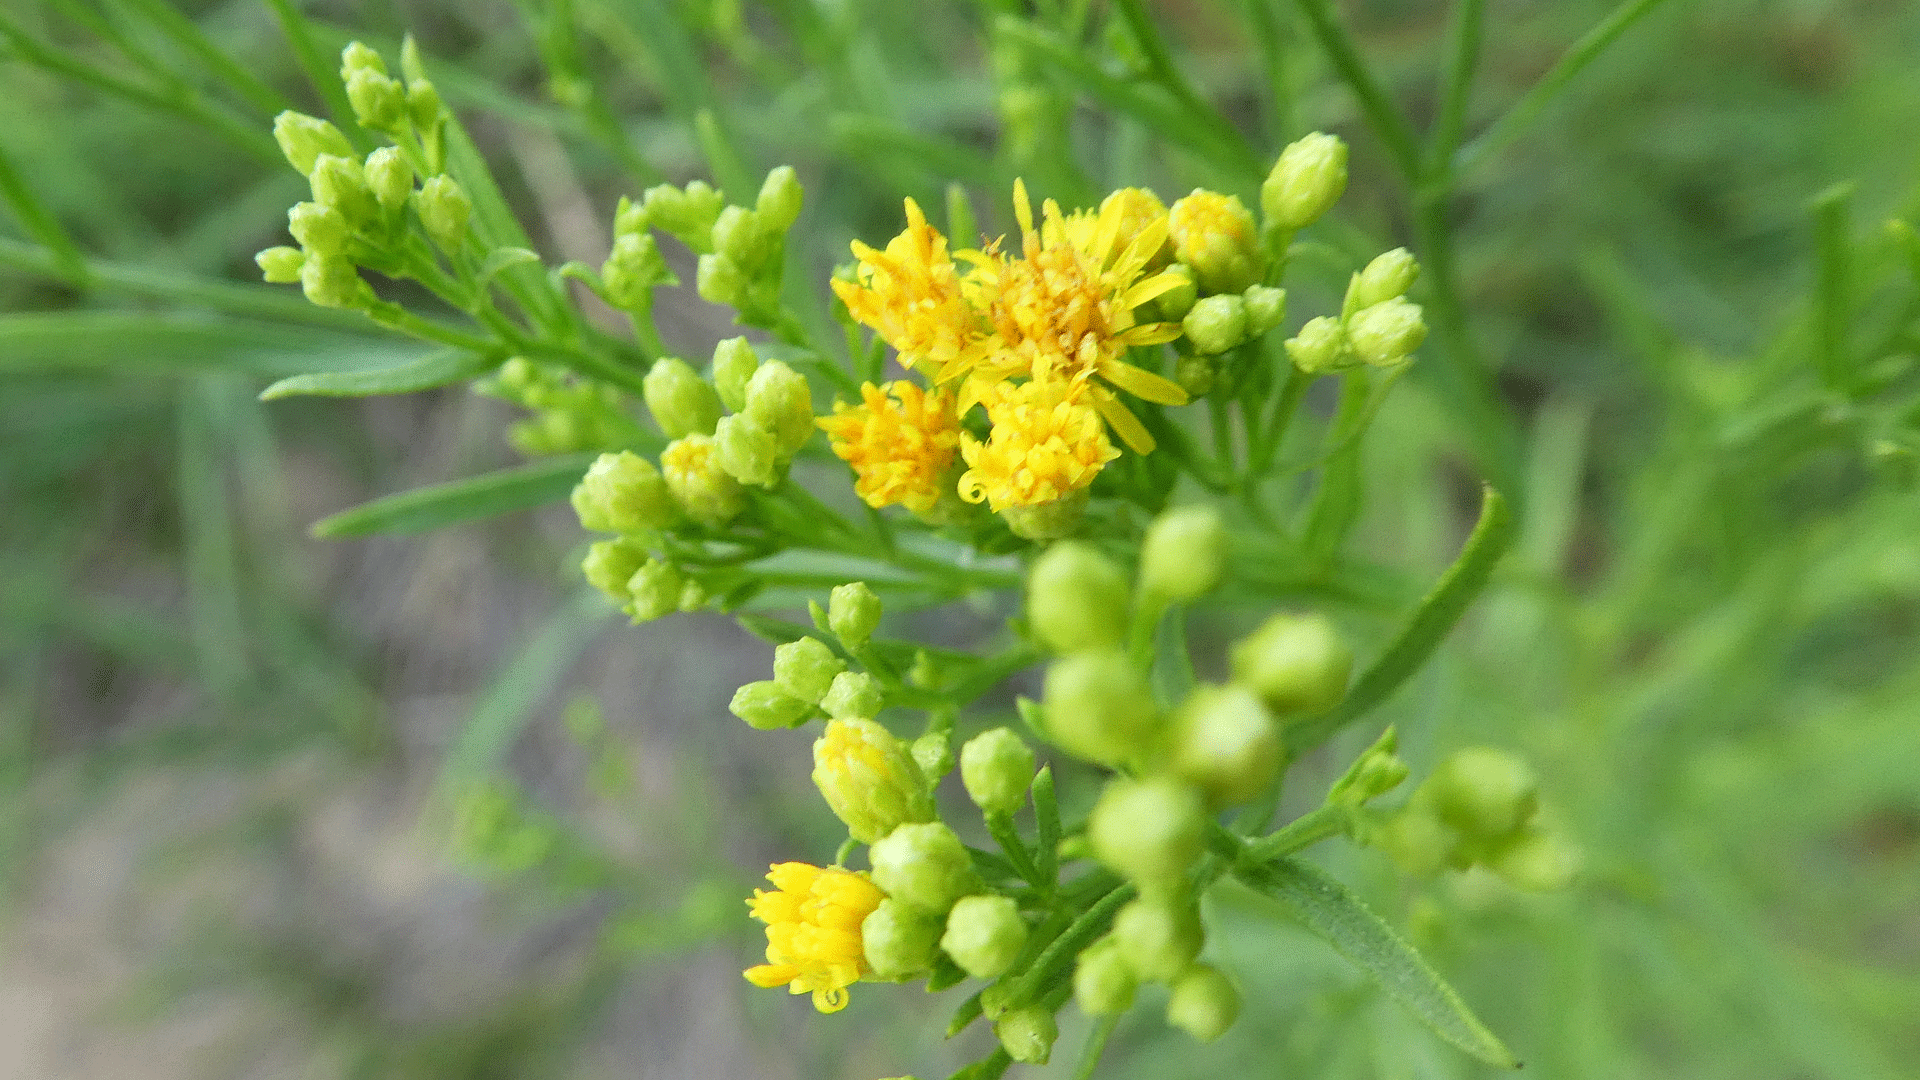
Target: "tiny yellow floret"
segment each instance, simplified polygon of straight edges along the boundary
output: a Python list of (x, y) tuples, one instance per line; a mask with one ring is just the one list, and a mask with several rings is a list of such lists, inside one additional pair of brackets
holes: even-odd
[(862, 386), (862, 405), (835, 404), (833, 416), (819, 418), (816, 423), (828, 433), (834, 453), (849, 463), (856, 475), (856, 493), (874, 509), (901, 503), (917, 513), (928, 513), (952, 487), (951, 471), (959, 445), (960, 431), (950, 392), (929, 392), (904, 379), (878, 387), (870, 383)]
[(844, 1009), (849, 997), (846, 988), (868, 973), (860, 926), (886, 896), (865, 875), (832, 867), (822, 868), (803, 863), (789, 862), (772, 865), (767, 876), (775, 891), (757, 890), (748, 903), (752, 916), (767, 924), (767, 963), (746, 969), (744, 976), (756, 986), (769, 988), (786, 984), (792, 994), (811, 993), (815, 1007), (826, 1014)]
[(982, 395), (993, 430), (985, 442), (963, 435), (961, 450), (969, 469), (959, 479), (959, 494), (969, 502), (987, 501), (993, 511), (1050, 504), (1087, 488), (1106, 463), (1118, 457), (1094, 408), (1079, 400), (1083, 385), (1049, 378), (1020, 384), (998, 383), (986, 387)]
[(905, 201), (908, 226), (880, 252), (856, 240), (851, 248), (858, 261), (854, 281), (835, 280), (831, 286), (855, 319), (874, 330), (899, 352), (902, 363), (910, 367), (924, 362), (939, 368), (980, 350), (986, 336), (984, 321), (965, 299), (960, 273), (948, 251), (948, 240), (927, 222), (919, 206), (910, 198)]

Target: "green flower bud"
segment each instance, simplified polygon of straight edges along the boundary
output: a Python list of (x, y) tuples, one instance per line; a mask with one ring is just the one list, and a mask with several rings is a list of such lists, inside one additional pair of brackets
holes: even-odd
[(680, 598), (686, 579), (672, 563), (650, 559), (635, 572), (627, 584), (631, 605), (627, 610), (635, 623), (653, 620), (678, 611)]
[(1108, 782), (1088, 821), (1087, 832), (1094, 854), (1101, 862), (1150, 893), (1163, 893), (1177, 888), (1202, 852), (1206, 813), (1199, 791), (1172, 777), (1161, 776), (1142, 779), (1116, 778)]
[(1047, 671), (1044, 686), (1048, 739), (1076, 756), (1115, 768), (1141, 756), (1150, 746), (1161, 726), (1161, 716), (1145, 677), (1119, 648), (1107, 648), (1073, 653), (1054, 662)]
[(1488, 867), (1515, 888), (1531, 892), (1547, 892), (1560, 890), (1570, 884), (1579, 871), (1581, 862), (1580, 851), (1559, 834), (1528, 826), (1488, 859)]
[(1308, 375), (1319, 375), (1352, 367), (1357, 361), (1348, 342), (1345, 329), (1337, 319), (1321, 316), (1308, 321), (1294, 337), (1285, 341), (1285, 348), (1297, 368)]
[(583, 574), (588, 583), (623, 606), (630, 600), (629, 582), (649, 557), (644, 547), (625, 538), (597, 542), (590, 546), (582, 564)]
[(1312, 714), (1332, 708), (1344, 697), (1353, 659), (1352, 653), (1333, 625), (1323, 614), (1300, 615), (1281, 613), (1269, 618), (1261, 627), (1233, 647), (1230, 661), (1234, 680), (1257, 693), (1273, 712), (1282, 717), (1295, 713)]
[(667, 528), (678, 518), (678, 510), (665, 480), (653, 463), (629, 451), (601, 454), (589, 468), (573, 492), (571, 500), (583, 528), (597, 532), (634, 533)]
[(1176, 362), (1175, 381), (1194, 398), (1204, 397), (1214, 388), (1217, 377), (1217, 363), (1210, 357), (1194, 354), (1179, 355)]
[(784, 233), (792, 227), (802, 209), (803, 191), (793, 167), (782, 165), (769, 172), (758, 194), (755, 208), (767, 229), (775, 233)]
[(269, 283), (284, 284), (299, 282), (306, 255), (300, 248), (277, 246), (259, 251), (254, 258), (262, 272), (264, 280)]
[(1169, 227), (1178, 260), (1191, 268), (1201, 288), (1210, 293), (1240, 293), (1260, 279), (1263, 263), (1254, 218), (1238, 197), (1197, 189), (1192, 194), (1175, 202), (1169, 211)]
[(1424, 879), (1438, 873), (1445, 865), (1456, 862), (1461, 840), (1457, 834), (1435, 818), (1427, 807), (1416, 800), (1380, 826), (1366, 833), (1367, 843), (1383, 851), (1405, 874)]
[(1005, 972), (1019, 955), (1026, 942), (1029, 928), (1019, 914), (1018, 905), (1011, 897), (990, 894), (963, 897), (953, 904), (939, 945), (963, 970), (978, 978), (993, 979)]
[(1296, 230), (1316, 222), (1339, 198), (1346, 187), (1348, 150), (1345, 142), (1336, 136), (1315, 132), (1291, 144), (1283, 150), (1262, 186), (1261, 199), (1263, 215), (1270, 226)]
[(1033, 749), (1013, 731), (1005, 727), (996, 727), (973, 738), (963, 745), (960, 755), (960, 766), (963, 785), (974, 802), (986, 813), (1013, 814), (1024, 804), (1027, 790), (1034, 777), (1036, 760)]
[(883, 899), (861, 924), (861, 939), (867, 962), (877, 976), (884, 979), (906, 980), (924, 973), (935, 963), (937, 943), (942, 930), (941, 921), (918, 912), (895, 899)]
[(306, 298), (317, 306), (356, 309), (364, 306), (369, 298), (367, 287), (358, 275), (353, 263), (343, 257), (319, 251), (310, 251), (301, 268), (301, 282)]
[(369, 154), (364, 169), (366, 180), (378, 203), (389, 212), (397, 210), (404, 206), (412, 191), (414, 174), (397, 147), (382, 147)]
[(1007, 1011), (994, 1024), (994, 1031), (1012, 1061), (1025, 1064), (1047, 1064), (1051, 1049), (1058, 1036), (1057, 1022), (1052, 1012), (1042, 1005), (1034, 1004)]
[(352, 41), (342, 50), (340, 74), (343, 81), (357, 71), (367, 71), (385, 76), (388, 70), (382, 58), (376, 50), (358, 41)]
[(1247, 311), (1249, 338), (1259, 337), (1278, 327), (1285, 319), (1287, 298), (1285, 289), (1256, 285), (1248, 288), (1243, 295)]
[(416, 39), (410, 33), (403, 36), (401, 51), (401, 68), (403, 76), (410, 82), (425, 78), (424, 67)]
[(796, 726), (807, 718), (813, 710), (809, 704), (789, 695), (770, 679), (746, 683), (736, 691), (729, 704), (729, 711), (756, 729), (767, 730)]
[(1184, 319), (1198, 298), (1198, 284), (1195, 280), (1191, 267), (1181, 263), (1174, 263), (1165, 271), (1181, 278), (1181, 284), (1155, 298), (1152, 302), (1160, 319), (1167, 321), (1176, 321)]
[(688, 579), (682, 589), (677, 608), (681, 612), (693, 612), (703, 609), (710, 598), (710, 594), (706, 587), (696, 580)]
[(1141, 897), (1130, 902), (1115, 915), (1112, 934), (1121, 955), (1142, 981), (1171, 982), (1188, 969), (1198, 955), (1204, 943), (1204, 931), (1197, 913), (1186, 900), (1172, 897)]
[(689, 434), (671, 443), (661, 454), (661, 470), (674, 497), (686, 513), (696, 521), (711, 528), (722, 528), (745, 509), (744, 489), (719, 465), (711, 437), (699, 434)]
[(649, 229), (648, 214), (643, 204), (637, 203), (623, 194), (617, 201), (613, 225), (613, 234), (616, 241), (622, 236), (643, 234)]
[(1202, 789), (1214, 806), (1228, 806), (1247, 802), (1263, 791), (1279, 772), (1283, 754), (1276, 722), (1254, 693), (1240, 686), (1204, 686), (1197, 688), (1175, 714), (1172, 739), (1174, 773)]
[(959, 898), (977, 891), (980, 883), (972, 868), (970, 855), (957, 836), (944, 824), (936, 821), (899, 826), (869, 849), (873, 881), (890, 896), (918, 910), (943, 917)]
[(1418, 263), (1406, 248), (1397, 248), (1375, 257), (1350, 283), (1345, 304), (1346, 309), (1355, 312), (1405, 294), (1417, 278), (1420, 271)]
[(368, 130), (392, 133), (401, 129), (410, 119), (406, 92), (399, 81), (381, 72), (362, 67), (343, 77), (349, 102), (359, 123)]
[(355, 152), (347, 137), (328, 121), (287, 109), (276, 116), (273, 131), (276, 142), (291, 165), (304, 177), (311, 174), (318, 159), (322, 154), (351, 159)]
[(1054, 544), (1034, 562), (1028, 581), (1027, 612), (1030, 625), (1040, 641), (1059, 654), (1120, 644), (1126, 634), (1129, 593), (1125, 572), (1095, 548), (1071, 541)]
[(766, 222), (756, 211), (741, 206), (727, 206), (718, 215), (712, 228), (712, 246), (715, 253), (729, 260), (750, 275), (765, 263), (771, 251), (772, 242)]
[(1210, 507), (1194, 505), (1165, 511), (1151, 523), (1143, 538), (1139, 582), (1141, 594), (1167, 601), (1191, 601), (1212, 590), (1220, 579), (1225, 559), (1226, 533), (1218, 512)]
[(872, 845), (903, 824), (932, 821), (934, 808), (927, 785), (904, 743), (875, 721), (859, 718), (836, 718), (829, 721), (822, 737), (815, 742), (813, 780), (832, 810), (846, 824), (853, 839)]
[(1084, 487), (1052, 501), (1024, 506), (1007, 506), (1001, 514), (1013, 535), (1034, 541), (1054, 541), (1073, 535), (1084, 519), (1089, 496)]
[(1396, 787), (1405, 780), (1409, 772), (1406, 763), (1397, 756), (1397, 732), (1390, 725), (1375, 742), (1359, 756), (1342, 777), (1331, 786), (1326, 801), (1330, 805), (1357, 808)]
[(712, 436), (722, 409), (717, 394), (685, 361), (672, 357), (663, 357), (657, 361), (643, 380), (644, 397), (649, 410), (661, 430), (672, 440), (693, 434)]
[(1205, 297), (1194, 305), (1183, 320), (1182, 329), (1198, 353), (1211, 355), (1225, 352), (1239, 345), (1248, 338), (1247, 308), (1239, 295), (1224, 294)]
[(664, 184), (648, 189), (642, 198), (648, 222), (678, 239), (698, 254), (712, 253), (711, 235), (714, 223), (725, 205), (724, 195), (698, 180), (690, 182), (683, 190)]
[(925, 777), (931, 782), (936, 781), (953, 769), (955, 762), (950, 736), (945, 732), (936, 731), (923, 734), (911, 743), (911, 752)]
[(620, 235), (615, 241), (609, 256), (602, 265), (601, 276), (608, 298), (615, 306), (630, 312), (643, 312), (650, 307), (652, 299), (650, 290), (656, 286), (678, 284), (677, 279), (665, 262), (652, 235), (643, 232)]
[(980, 1003), (982, 1015), (990, 1021), (996, 1021), (1013, 1006), (1013, 987), (1010, 980), (1002, 980), (983, 988), (980, 992)]
[(345, 246), (351, 230), (345, 218), (334, 208), (314, 202), (299, 202), (289, 209), (289, 231), (306, 251), (344, 259)]
[(777, 440), (773, 434), (748, 416), (736, 414), (720, 417), (714, 435), (715, 454), (722, 468), (737, 481), (771, 490), (781, 479)]
[(806, 378), (779, 360), (769, 360), (757, 368), (746, 384), (744, 413), (774, 433), (783, 457), (789, 459), (807, 442), (816, 429), (811, 390)]
[(1360, 310), (1349, 321), (1346, 328), (1348, 339), (1357, 358), (1364, 363), (1375, 366), (1388, 366), (1411, 354), (1423, 343), (1427, 334), (1421, 307), (1400, 297), (1396, 297)]
[(1438, 818), (1471, 839), (1493, 842), (1510, 837), (1531, 821), (1538, 807), (1538, 781), (1531, 767), (1516, 755), (1493, 747), (1469, 747), (1453, 752), (1422, 787), (1429, 789)]
[(369, 230), (380, 222), (379, 204), (367, 182), (363, 168), (357, 160), (322, 153), (309, 177), (315, 202), (338, 211), (352, 229)]
[(833, 718), (874, 718), (884, 706), (884, 695), (877, 680), (865, 673), (846, 671), (834, 676), (828, 691), (819, 704)]
[(846, 670), (846, 664), (824, 642), (812, 637), (803, 637), (776, 647), (773, 666), (775, 680), (787, 693), (816, 705), (825, 697), (835, 676)]
[(406, 98), (407, 111), (410, 121), (418, 131), (425, 133), (433, 132), (444, 115), (444, 105), (434, 86), (426, 78), (414, 78), (409, 80)]
[(1132, 1007), (1138, 984), (1138, 977), (1121, 952), (1118, 941), (1108, 934), (1079, 952), (1073, 979), (1074, 996), (1082, 1012), (1090, 1016), (1100, 1017), (1118, 1015)]
[(450, 254), (460, 251), (466, 237), (472, 210), (471, 201), (458, 183), (449, 176), (440, 175), (427, 179), (415, 196), (416, 210), (424, 227), (437, 246)]
[(745, 337), (736, 337), (723, 340), (716, 345), (712, 366), (713, 382), (725, 406), (733, 412), (742, 412), (746, 407), (746, 393), (748, 384), (761, 363)]
[(827, 619), (829, 628), (849, 649), (858, 648), (867, 642), (878, 626), (883, 614), (883, 605), (878, 596), (863, 582), (851, 582), (831, 589)]
[(752, 284), (743, 270), (731, 260), (718, 254), (704, 254), (699, 257), (696, 276), (696, 292), (706, 302), (740, 309), (744, 307)]
[(1185, 1031), (1199, 1042), (1212, 1042), (1230, 1028), (1238, 1016), (1241, 1005), (1240, 995), (1223, 973), (1209, 965), (1195, 963), (1173, 981), (1167, 1012), (1167, 1023)]

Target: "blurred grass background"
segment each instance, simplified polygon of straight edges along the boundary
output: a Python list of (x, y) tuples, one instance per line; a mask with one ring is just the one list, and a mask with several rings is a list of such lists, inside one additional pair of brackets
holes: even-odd
[[(833, 1019), (739, 980), (760, 948), (738, 902), (770, 859), (828, 856), (835, 832), (806, 779), (806, 736), (749, 733), (723, 711), (733, 685), (763, 675), (769, 649), (713, 615), (627, 629), (575, 597), (578, 528), (562, 508), (419, 536), (319, 543), (304, 532), (316, 518), (374, 496), (507, 464), (506, 405), (459, 390), (364, 402), (254, 400), (271, 377), (423, 352), (255, 281), (251, 253), (284, 240), (284, 209), (304, 193), (267, 136), (274, 110), (325, 110), (282, 26), (296, 8), (325, 69), (350, 36), (391, 51), (411, 31), (547, 258), (600, 261), (617, 195), (711, 173), (691, 119), (708, 109), (747, 174), (790, 161), (808, 186), (789, 287), (816, 297), (849, 238), (892, 235), (904, 194), (936, 207), (949, 180), (968, 184), (987, 231), (1003, 230), (1011, 176), (1081, 203), (1118, 183), (1247, 190), (1247, 176), (1143, 119), (1100, 73), (1137, 74), (1143, 55), (1103, 4), (523, 0), (513, 3), (15, 0), (0, 19), (0, 687), (0, 1077), (872, 1077), (953, 1067), (978, 1046), (940, 1047), (941, 1001), (873, 986)], [(1915, 289), (1880, 221), (1915, 211), (1920, 144), (1920, 22), (1902, 0), (1677, 0), (1655, 5), (1513, 140), (1476, 160), (1449, 212), (1470, 332), (1494, 372), (1510, 440), (1489, 439), (1423, 363), (1370, 435), (1359, 547), (1396, 599), (1344, 613), (1363, 638), (1452, 558), (1489, 445), (1504, 446), (1529, 504), (1523, 540), (1456, 641), (1391, 707), (1418, 773), (1452, 747), (1483, 741), (1528, 752), (1591, 871), (1568, 896), (1523, 899), (1476, 877), (1413, 887), (1369, 852), (1315, 852), (1415, 938), (1538, 1077), (1909, 1078), (1920, 1049), (1920, 506), (1909, 487)], [(1224, 896), (1217, 950), (1249, 992), (1241, 1026), (1201, 1051), (1142, 1011), (1121, 1026), (1102, 1076), (1455, 1077), (1479, 1072), (1249, 897)], [(1352, 265), (1415, 234), (1411, 199), (1294, 4), (1174, 0), (1149, 6), (1183, 72), (1264, 160), (1306, 130), (1336, 130), (1354, 143), (1353, 186), (1294, 293), (1295, 322), (1328, 305)], [(1484, 131), (1613, 5), (1493, 0), (1466, 132)], [(1422, 129), (1437, 109), (1449, 5), (1421, 0), (1352, 0), (1335, 6), (1393, 96)], [(698, 356), (731, 330), (686, 288), (660, 314), (668, 344)], [(1007, 14), (1061, 41), (1083, 11), (1088, 75), (992, 21)], [(1879, 395), (1834, 392), (1812, 373), (1834, 333)], [(1300, 768), (1299, 796), (1345, 759), (1347, 744)], [(1049, 1076), (1071, 1076), (1078, 1028), (1069, 1023)]]

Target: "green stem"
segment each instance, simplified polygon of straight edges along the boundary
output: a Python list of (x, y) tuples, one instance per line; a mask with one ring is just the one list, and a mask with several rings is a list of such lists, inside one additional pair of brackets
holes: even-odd
[(1131, 884), (1122, 884), (1109, 891), (1080, 914), (1040, 955), (1015, 984), (1008, 998), (1012, 1004), (1021, 1004), (1032, 1000), (1050, 980), (1056, 969), (1062, 970), (1082, 949), (1107, 928), (1114, 914), (1137, 893)]
[(1418, 182), (1420, 161), (1412, 129), (1365, 63), (1346, 28), (1334, 15), (1327, 0), (1296, 0), (1331, 63), (1355, 95), (1364, 116), (1409, 184)]
[(1246, 844), (1240, 855), (1240, 863), (1258, 864), (1292, 854), (1345, 831), (1351, 816), (1348, 808), (1324, 805), (1301, 816), (1279, 830), (1261, 839)]
[(984, 816), (989, 832), (1005, 853), (1019, 876), (1031, 884), (1044, 895), (1050, 893), (1053, 883), (1044, 879), (1030, 852), (1018, 834), (1009, 815), (1001, 812), (989, 812)]
[(1430, 176), (1444, 172), (1462, 137), (1483, 31), (1485, 0), (1458, 0), (1450, 33), (1450, 62), (1439, 90), (1440, 106), (1430, 138), (1425, 171)]

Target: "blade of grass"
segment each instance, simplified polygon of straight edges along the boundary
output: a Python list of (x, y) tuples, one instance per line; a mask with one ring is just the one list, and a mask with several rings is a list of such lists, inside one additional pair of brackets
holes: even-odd
[(375, 339), (329, 333), (250, 320), (73, 310), (0, 315), (0, 372), (103, 370), (123, 374), (168, 374), (212, 368), (278, 376), (335, 367), (341, 369), (393, 362), (393, 349)]
[(174, 41), (258, 110), (270, 116), (290, 107), (290, 103), (280, 94), (214, 44), (196, 23), (164, 0), (117, 0), (135, 9), (164, 34)]
[(1816, 330), (1816, 362), (1825, 385), (1831, 389), (1846, 390), (1853, 379), (1847, 352), (1851, 245), (1849, 232), (1854, 184), (1842, 183), (1828, 188), (1812, 200), (1816, 244), (1816, 277), (1813, 313)]
[(262, 391), (258, 398), (264, 401), (296, 396), (358, 397), (412, 393), (468, 380), (499, 366), (502, 357), (475, 354), (451, 348), (398, 366), (361, 371), (307, 373), (282, 379)]
[(63, 279), (77, 286), (85, 286), (87, 279), (86, 261), (79, 248), (52, 212), (35, 195), (15, 169), (4, 148), (0, 146), (0, 201), (6, 204), (25, 230), (44, 245), (49, 256), (47, 267)]
[(292, 49), (298, 63), (334, 120), (348, 133), (361, 136), (356, 141), (364, 147), (368, 140), (358, 125), (338, 73), (337, 63), (320, 45), (313, 34), (311, 25), (294, 5), (293, 0), (266, 0)]
[(200, 678), (217, 698), (229, 698), (246, 678), (251, 641), (240, 606), (239, 554), (226, 472), (221, 457), (225, 386), (218, 380), (203, 379), (183, 388), (178, 407), (177, 484), (185, 551), (189, 622)]
[(312, 527), (312, 536), (324, 539), (426, 531), (472, 520), (518, 511), (564, 499), (585, 471), (595, 455), (575, 454), (386, 496), (324, 518)]
[(1431, 132), (1425, 167), (1427, 175), (1436, 175), (1445, 170), (1463, 135), (1469, 100), (1483, 34), (1485, 0), (1457, 0), (1449, 34), (1449, 63), (1443, 74), (1439, 90), (1440, 107)]

